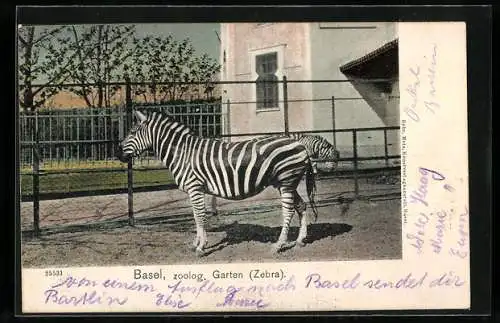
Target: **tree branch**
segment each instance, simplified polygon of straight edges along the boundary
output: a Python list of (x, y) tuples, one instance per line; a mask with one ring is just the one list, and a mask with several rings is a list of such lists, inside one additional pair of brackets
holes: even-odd
[[(80, 62), (80, 64), (83, 64), (83, 57), (82, 55), (80, 46), (78, 46), (78, 44), (79, 40), (78, 35), (74, 25), (72, 28), (73, 34), (75, 38), (75, 43), (77, 44), (76, 53), (78, 55)], [(79, 78), (78, 77), (78, 82), (79, 80), (82, 88), (83, 94), (83, 96), (85, 101), (88, 107), (91, 107), (92, 105), (86, 94), (87, 93), (88, 93), (87, 87), (85, 85), (83, 80)]]
[(60, 32), (61, 30), (65, 28), (65, 26), (62, 26), (44, 34), (38, 38), (39, 39), (34, 40), (33, 45), (35, 45), (40, 42), (44, 40), (46, 38)]

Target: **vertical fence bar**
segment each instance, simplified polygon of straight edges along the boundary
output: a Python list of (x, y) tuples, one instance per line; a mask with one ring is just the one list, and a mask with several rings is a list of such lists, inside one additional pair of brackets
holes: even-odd
[[(56, 137), (55, 141), (60, 140), (61, 137), (60, 132), (61, 125), (60, 121), (61, 117), (60, 115), (56, 115), (54, 119), (56, 133)], [(54, 164), (59, 165), (60, 159), (61, 158), (60, 153), (60, 147), (61, 146), (57, 145), (55, 147), (55, 154), (56, 158), (55, 162), (51, 163)]]
[(357, 141), (357, 130), (354, 129), (352, 132), (353, 136), (352, 141), (353, 139), (353, 149), (354, 175), (355, 196), (355, 199), (357, 199), (359, 195), (359, 189), (358, 170), (358, 160)]
[(190, 109), (187, 111), (191, 111), (190, 112), (194, 110), (196, 111), (196, 106), (198, 110), (198, 128), (199, 136), (201, 137), (205, 137), (205, 135), (203, 131), (203, 114), (202, 109), (203, 111), (203, 105), (200, 103), (195, 105), (190, 103), (189, 102), (188, 107), (190, 106)]
[[(66, 115), (63, 118), (63, 126), (62, 130), (63, 134), (63, 141), (69, 140), (72, 138), (68, 138), (67, 134), (67, 130), (69, 129), (69, 121)], [(70, 145), (69, 147), (66, 143), (63, 147), (63, 152), (64, 164), (66, 168), (68, 165), (68, 149), (70, 149)]]
[(222, 124), (222, 120), (220, 112), (220, 106), (218, 109), (218, 104), (214, 103), (208, 103), (206, 104), (207, 108), (206, 113), (207, 113), (206, 118), (213, 121), (210, 129), (206, 131), (209, 131), (209, 136), (220, 139), (220, 131), (217, 131), (217, 129), (221, 129)]
[(337, 147), (336, 142), (336, 119), (335, 102), (335, 97), (333, 96), (331, 97), (332, 109), (332, 117), (333, 141), (333, 145), (335, 148)]
[(384, 134), (384, 148), (385, 166), (387, 167), (389, 166), (388, 149), (387, 128), (383, 130)]
[(225, 130), (228, 137), (226, 137), (228, 142), (231, 142), (231, 126), (230, 119), (231, 113), (230, 109), (231, 105), (230, 103), (230, 99), (227, 99), (226, 118), (226, 125)]
[(108, 158), (108, 132), (107, 134), (108, 129), (107, 125), (108, 121), (108, 107), (106, 107), (105, 109), (104, 107), (103, 122), (104, 138), (102, 138), (106, 141), (103, 143), (104, 149), (104, 154), (103, 158), (105, 161), (106, 162)]
[[(49, 115), (49, 140), (51, 141), (53, 140), (52, 127), (52, 123), (53, 115), (51, 112)], [(51, 162), (52, 164), (52, 146), (49, 146), (49, 159)]]
[(91, 137), (90, 139), (92, 143), (91, 144), (91, 160), (95, 160), (96, 153), (95, 136), (95, 125), (94, 112), (94, 108), (90, 108), (90, 115), (91, 133)]
[[(79, 143), (80, 139), (80, 119), (81, 121), (80, 115), (77, 115), (76, 120), (77, 121), (76, 126), (76, 139)], [(80, 165), (80, 145), (81, 144), (77, 143), (77, 160)]]
[(287, 80), (286, 76), (283, 76), (283, 95), (284, 115), (284, 125), (285, 135), (288, 136), (289, 134), (289, 130), (288, 103), (288, 97)]
[(34, 117), (32, 121), (34, 130), (33, 133), (34, 137), (32, 150), (33, 166), (33, 214), (34, 236), (37, 237), (40, 235), (40, 224), (39, 187), (39, 142), (38, 115), (38, 111), (35, 111)]
[[(135, 222), (133, 210), (133, 177), (132, 158), (130, 158), (128, 162), (127, 169), (127, 176), (128, 198), (128, 209), (129, 225), (134, 226)], [(130, 80), (127, 76), (126, 81), (126, 114), (127, 120), (126, 124), (128, 129), (132, 126), (132, 110), (131, 89)]]

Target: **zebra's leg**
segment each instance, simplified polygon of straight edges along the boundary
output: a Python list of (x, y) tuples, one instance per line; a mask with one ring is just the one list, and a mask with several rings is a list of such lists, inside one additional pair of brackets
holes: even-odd
[(313, 161), (311, 163), (312, 169), (314, 174), (317, 174), (317, 162)]
[(273, 250), (272, 248), (273, 253), (278, 252), (287, 247), (292, 246), (296, 243), (294, 241), (291, 245), (288, 241), (288, 235), (290, 223), (293, 217), (295, 211), (294, 206), (294, 195), (292, 191), (280, 188), (281, 199), (282, 209), (283, 223), (281, 232), (277, 242), (273, 246)]
[(202, 191), (194, 190), (189, 192), (190, 201), (192, 206), (196, 228), (196, 236), (193, 243), (193, 246), (198, 256), (202, 256), (204, 254), (204, 250), (203, 250), (207, 243), (207, 235), (205, 229), (206, 218), (205, 207), (204, 194)]
[(210, 204), (209, 202), (210, 207), (207, 209), (207, 213), (211, 214), (211, 216), (217, 216), (218, 211), (217, 210), (217, 201), (216, 197), (212, 195), (208, 195), (208, 196), (210, 200)]
[(300, 223), (300, 227), (298, 237), (296, 241), (296, 244), (301, 247), (305, 246), (305, 244), (304, 240), (305, 240), (307, 236), (308, 216), (306, 210), (306, 205), (302, 198), (300, 196), (296, 190), (294, 193), (294, 200), (295, 210), (297, 211), (299, 218)]

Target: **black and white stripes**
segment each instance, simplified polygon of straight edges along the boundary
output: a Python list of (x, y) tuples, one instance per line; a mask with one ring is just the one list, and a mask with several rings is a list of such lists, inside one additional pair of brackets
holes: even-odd
[(279, 251), (286, 245), (289, 225), (295, 210), (299, 213), (301, 226), (297, 244), (302, 245), (307, 233), (307, 219), (304, 202), (296, 190), (301, 179), (306, 173), (306, 184), (309, 198), (315, 215), (314, 196), (315, 184), (310, 158), (304, 146), (297, 141), (287, 137), (268, 136), (240, 142), (230, 143), (195, 136), (189, 128), (160, 113), (145, 114), (135, 111), (138, 121), (123, 142), (117, 156), (123, 162), (151, 148), (155, 154), (171, 172), (179, 188), (188, 193), (193, 210), (197, 232), (194, 244), (198, 253), (202, 255), (206, 242), (204, 193), (231, 200), (241, 200), (260, 193), (268, 186), (273, 186), (280, 191), (282, 201), (283, 223), (282, 232), (273, 250)]
[[(323, 137), (319, 135), (307, 135), (300, 133), (291, 133), (288, 137), (297, 141), (304, 146), (311, 160), (313, 172), (317, 174), (317, 160), (323, 160), (327, 169), (332, 170), (337, 169), (338, 160), (340, 157), (339, 151)], [(207, 212), (211, 215), (217, 215), (217, 200), (215, 196), (209, 196), (207, 208)]]
[(298, 141), (304, 145), (313, 163), (313, 169), (316, 174), (317, 170), (317, 164), (316, 160), (328, 160), (326, 163), (327, 167), (332, 170), (336, 168), (340, 154), (338, 150), (324, 138), (319, 135), (306, 135), (299, 133), (293, 133), (288, 136)]

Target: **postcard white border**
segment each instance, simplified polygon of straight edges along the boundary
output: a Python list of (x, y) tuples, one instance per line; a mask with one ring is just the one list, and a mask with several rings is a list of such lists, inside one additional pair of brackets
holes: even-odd
[[(411, 23), (398, 23), (401, 117), (402, 173), (406, 175), (402, 182), (403, 260), (271, 263), (128, 267), (110, 267), (22, 269), (22, 309), (23, 313), (158, 312), (221, 312), (370, 310), (423, 309), (466, 309), (470, 307), (470, 290), (467, 133), (466, 38), (465, 22), (433, 22)], [(143, 272), (157, 272), (161, 269), (166, 279), (133, 281), (134, 269), (139, 269)], [(173, 280), (174, 273), (201, 274), (207, 279), (203, 281), (191, 280)], [(234, 279), (217, 279), (213, 277), (215, 270), (225, 273), (241, 273), (243, 277)], [(58, 269), (64, 272), (62, 276), (46, 276), (47, 270), (56, 273)], [(256, 269), (263, 274), (262, 278), (251, 278)]]

